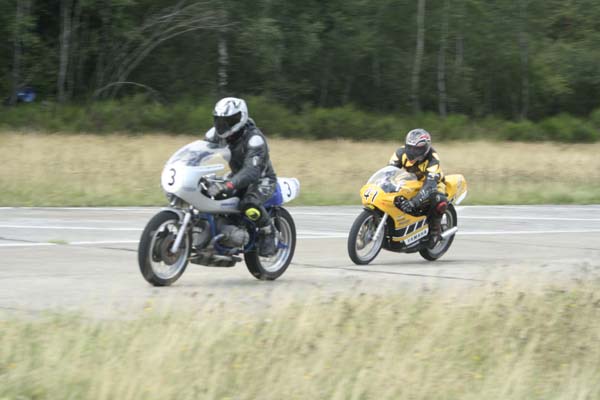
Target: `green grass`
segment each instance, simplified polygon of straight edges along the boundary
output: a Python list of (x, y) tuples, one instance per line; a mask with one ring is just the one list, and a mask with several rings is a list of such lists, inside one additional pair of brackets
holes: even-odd
[[(136, 136), (118, 134), (102, 135), (77, 135), (0, 132), (0, 156), (4, 163), (0, 171), (0, 206), (125, 206), (160, 205), (166, 202), (159, 184), (161, 170), (165, 162), (176, 149), (202, 136), (174, 136), (157, 134)], [(583, 204), (600, 202), (600, 143), (590, 144), (523, 143), (475, 141), (435, 143), (445, 174), (460, 173), (466, 177), (470, 190), (465, 204), (529, 204), (550, 203)], [(398, 142), (357, 142), (342, 140), (307, 141), (275, 138), (269, 140), (272, 161), (279, 176), (298, 177), (301, 183), (301, 195), (292, 205), (360, 204), (359, 189), (374, 171), (387, 164), (389, 158), (398, 146)]]
[(600, 292), (596, 282), (561, 290), (548, 288), (525, 292), (508, 286), (472, 289), (457, 296), (425, 291), (416, 295), (388, 297), (361, 295), (275, 309), (265, 313), (247, 314), (205, 306), (188, 313), (178, 310), (169, 315), (146, 308), (146, 316), (136, 320), (94, 321), (74, 316), (0, 320), (0, 399), (168, 399), (470, 399), (592, 399), (600, 397)]
[(54, 240), (50, 240), (46, 243), (49, 243), (59, 245), (68, 245), (69, 243), (68, 241), (61, 239), (52, 239)]

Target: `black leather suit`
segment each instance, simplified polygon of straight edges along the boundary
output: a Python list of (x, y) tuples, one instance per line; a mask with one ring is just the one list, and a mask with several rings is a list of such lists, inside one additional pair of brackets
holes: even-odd
[(230, 179), (235, 189), (241, 192), (240, 210), (244, 212), (250, 208), (257, 208), (261, 213), (260, 217), (256, 222), (259, 227), (265, 226), (269, 221), (268, 215), (263, 205), (273, 194), (276, 188), (276, 176), (269, 155), (269, 149), (265, 137), (250, 118), (242, 129), (226, 139), (219, 139), (213, 128), (206, 133), (206, 140), (223, 146), (227, 145), (231, 153), (229, 164), (232, 174)]

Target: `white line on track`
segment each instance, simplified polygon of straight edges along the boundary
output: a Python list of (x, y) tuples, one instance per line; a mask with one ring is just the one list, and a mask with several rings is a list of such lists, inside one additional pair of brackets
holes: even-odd
[(297, 239), (307, 240), (318, 239), (326, 239), (343, 238), (347, 238), (348, 236), (347, 234), (343, 234), (342, 233), (338, 234), (323, 235), (317, 236), (307, 236), (301, 235), (301, 234), (297, 236)]
[(129, 241), (81, 241), (62, 243), (41, 242), (37, 243), (1, 243), (0, 247), (31, 247), (54, 246), (66, 246), (89, 245), (112, 244), (130, 244), (139, 243), (139, 241), (127, 240)]
[(138, 212), (146, 212), (160, 209), (160, 207), (118, 207), (0, 207), (0, 210), (23, 210), (46, 211), (122, 211), (127, 212), (131, 211)]
[(292, 216), (296, 215), (309, 216), (351, 216), (355, 217), (358, 216), (360, 212), (358, 209), (356, 213), (348, 213), (326, 212), (308, 212), (296, 211), (292, 210), (289, 212), (293, 215)]
[(575, 218), (553, 217), (533, 217), (511, 216), (464, 216), (460, 215), (459, 219), (482, 220), (529, 220), (533, 221), (537, 220), (544, 221), (600, 221), (600, 218)]
[(88, 227), (66, 226), (48, 226), (40, 225), (42, 226), (26, 225), (0, 225), (0, 228), (21, 229), (42, 229), (49, 230), (47, 229), (60, 230), (87, 230), (110, 231), (141, 231), (143, 228), (122, 228), (92, 227)]
[[(478, 205), (456, 206), (457, 210), (464, 211), (482, 209), (509, 209), (522, 210), (533, 209), (547, 211), (570, 211), (574, 210), (593, 211), (600, 211), (600, 205), (595, 204), (585, 206), (577, 205)], [(0, 207), (0, 210), (12, 210), (57, 211), (109, 211), (138, 212), (148, 212), (161, 209), (161, 205), (152, 207)], [(358, 215), (354, 213), (334, 211), (336, 207), (332, 206), (328, 206), (332, 211), (302, 211), (301, 208), (313, 208), (309, 206), (306, 207), (300, 206), (285, 207), (293, 214), (304, 215), (338, 215), (345, 216)], [(336, 208), (343, 209), (355, 208), (357, 213), (361, 211), (361, 205), (354, 206), (341, 206)]]
[[(56, 226), (44, 226), (22, 225), (0, 225), (0, 228), (28, 229), (62, 230), (92, 230), (101, 231), (132, 231), (137, 232), (142, 231), (142, 228), (127, 228), (123, 227), (119, 228), (91, 227), (78, 227)], [(310, 236), (332, 236), (337, 237), (346, 233), (342, 232), (314, 231), (309, 231), (299, 230), (297, 235)]]
[[(81, 241), (61, 243), (44, 242), (22, 243), (0, 243), (0, 248), (21, 247), (40, 247), (63, 246), (74, 246), (93, 245), (116, 244), (138, 244), (140, 240), (128, 240), (118, 241), (114, 240), (112, 241)], [(335, 235), (317, 236), (310, 236), (298, 235), (297, 239), (307, 240), (318, 239), (346, 238), (348, 236), (344, 234), (333, 234)]]
[[(600, 229), (575, 229), (573, 230), (541, 230), (521, 231), (513, 230), (491, 231), (458, 231), (457, 235), (473, 236), (484, 235), (529, 235), (552, 234), (566, 234), (589, 233), (600, 233)], [(340, 232), (312, 231), (298, 231), (298, 239), (302, 238), (313, 239), (343, 238), (347, 238), (349, 234)], [(304, 235), (311, 235), (309, 236), (302, 236)]]
[[(535, 217), (513, 216), (466, 216), (459, 214), (459, 219), (478, 220), (529, 220), (536, 221), (534, 220), (547, 221), (593, 221), (595, 222), (600, 221), (600, 218), (575, 218), (553, 217)], [(327, 217), (348, 216), (355, 217), (359, 215), (356, 213), (328, 213), (306, 212), (293, 212), (292, 215), (315, 216)]]
[[(62, 226), (40, 225), (0, 225), (0, 228), (17, 229), (32, 229), (55, 230), (79, 230), (102, 231), (141, 231), (143, 228), (117, 227), (99, 227), (77, 226)], [(505, 216), (461, 216), (460, 219), (475, 220), (513, 220), (517, 221), (521, 220), (534, 221), (577, 221), (596, 222), (600, 221), (600, 218), (573, 218), (551, 217), (537, 217)], [(324, 234), (322, 231), (304, 231), (304, 233), (312, 235), (312, 234), (319, 235)], [(349, 215), (354, 216), (354, 214), (322, 214), (312, 213), (311, 215)], [(572, 231), (564, 231), (566, 234)], [(310, 214), (299, 214), (302, 215), (308, 215)]]
[[(456, 235), (465, 236), (507, 235), (532, 235), (555, 234), (572, 234), (595, 233), (600, 233), (600, 229), (592, 229), (590, 230), (563, 230), (531, 231), (459, 231)], [(58, 243), (43, 242), (37, 243), (0, 243), (0, 247), (32, 247), (55, 246), (101, 245), (104, 244), (138, 244), (139, 240), (123, 240), (121, 241), (84, 241), (70, 242), (62, 244)], [(312, 234), (300, 231), (299, 230), (297, 239), (302, 240), (329, 239), (345, 239), (348, 235), (344, 233), (336, 232), (316, 232)]]
[(305, 230), (298, 230), (298, 235), (333, 235), (348, 234), (344, 231), (325, 231)]
[(54, 243), (49, 243), (43, 242), (45, 243), (2, 243), (1, 242), (0, 247), (31, 247), (50, 246), (54, 246), (58, 244)]
[(543, 230), (533, 231), (460, 231), (460, 230), (456, 233), (459, 235), (521, 235), (526, 235), (549, 234), (560, 234), (593, 233), (600, 233), (600, 229), (583, 229), (581, 230)]

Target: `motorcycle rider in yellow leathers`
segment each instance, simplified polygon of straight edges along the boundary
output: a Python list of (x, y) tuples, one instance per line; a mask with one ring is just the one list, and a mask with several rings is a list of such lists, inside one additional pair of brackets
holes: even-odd
[(404, 168), (407, 172), (414, 173), (423, 184), (418, 194), (411, 199), (406, 199), (401, 196), (396, 197), (394, 202), (397, 208), (410, 215), (427, 215), (430, 230), (429, 241), (429, 247), (434, 247), (441, 238), (441, 219), (448, 207), (448, 200), (445, 193), (444, 175), (439, 162), (439, 156), (431, 144), (431, 136), (426, 130), (418, 128), (408, 132), (404, 146), (399, 148), (391, 157), (389, 164), (400, 168)]

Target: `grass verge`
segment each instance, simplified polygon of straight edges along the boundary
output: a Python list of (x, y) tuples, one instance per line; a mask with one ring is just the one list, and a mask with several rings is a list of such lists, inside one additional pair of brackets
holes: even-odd
[[(165, 202), (159, 183), (161, 170), (168, 157), (179, 147), (201, 136), (174, 136), (154, 134), (141, 136), (113, 135), (73, 135), (0, 132), (0, 157), (4, 161), (0, 174), (0, 206), (67, 206), (159, 205)], [(510, 143), (477, 141), (436, 143), (445, 173), (463, 173), (469, 184), (469, 194), (465, 204), (600, 203), (600, 162), (600, 144)], [(272, 160), (279, 176), (295, 176), (302, 182), (301, 196), (294, 204), (318, 205), (325, 204), (360, 204), (358, 191), (371, 174), (386, 163), (398, 144), (393, 142), (354, 142), (346, 140), (305, 141), (290, 139), (271, 139), (270, 143)]]
[(317, 399), (555, 399), (596, 398), (600, 397), (600, 297), (597, 284), (587, 284), (563, 290), (542, 289), (529, 294), (509, 288), (478, 289), (459, 298), (432, 292), (423, 292), (417, 296), (385, 297), (366, 295), (274, 310), (266, 314), (241, 315), (217, 309), (201, 309), (197, 315), (158, 315), (130, 321), (92, 321), (76, 317), (61, 316), (31, 320), (10, 319), (0, 320), (0, 398), (87, 398), (144, 399), (153, 398), (206, 399)]

